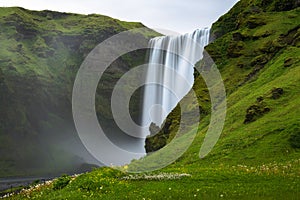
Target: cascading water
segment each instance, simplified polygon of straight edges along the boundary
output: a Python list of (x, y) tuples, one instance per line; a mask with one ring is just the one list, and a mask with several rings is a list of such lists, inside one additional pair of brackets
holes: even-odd
[[(146, 85), (145, 84), (143, 106), (142, 125), (149, 127), (151, 122), (152, 122), (160, 126), (166, 117), (183, 97), (188, 93), (192, 86), (194, 81), (193, 72), (194, 72), (193, 67), (202, 55), (204, 47), (209, 43), (209, 29), (205, 28), (180, 36), (169, 36), (157, 37), (149, 41), (150, 54), (149, 52), (149, 63), (146, 76), (146, 82), (155, 83)], [(149, 131), (143, 135), (149, 135)], [(177, 79), (178, 75), (183, 78)]]

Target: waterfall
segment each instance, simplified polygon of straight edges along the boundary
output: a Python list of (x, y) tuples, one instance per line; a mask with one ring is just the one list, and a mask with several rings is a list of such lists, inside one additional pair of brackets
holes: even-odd
[[(157, 125), (161, 125), (167, 116), (175, 107), (180, 100), (188, 93), (192, 86), (194, 81), (193, 73), (194, 69), (193, 68), (197, 61), (202, 58), (203, 49), (209, 42), (209, 28), (196, 30), (192, 33), (188, 33), (180, 36), (164, 36), (151, 39), (149, 43), (149, 50), (150, 48), (148, 66), (146, 76), (146, 82), (154, 84), (145, 84), (144, 93), (143, 104), (142, 125), (149, 127), (151, 122), (153, 122)], [(149, 132), (143, 134), (149, 136)]]

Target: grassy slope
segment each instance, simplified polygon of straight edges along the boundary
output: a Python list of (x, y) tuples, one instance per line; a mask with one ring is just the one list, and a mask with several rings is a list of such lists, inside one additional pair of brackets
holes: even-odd
[[(292, 147), (289, 141), (292, 134), (299, 134), (299, 106), (300, 100), (299, 91), (300, 75), (299, 25), (299, 9), (289, 11), (273, 12), (274, 3), (263, 12), (246, 14), (241, 12), (240, 27), (222, 31), (214, 42), (208, 46), (207, 50), (216, 62), (220, 70), (226, 86), (228, 108), (225, 126), (220, 139), (211, 153), (203, 159), (199, 159), (199, 150), (206, 132), (209, 119), (209, 115), (202, 119), (197, 136), (188, 150), (183, 156), (170, 166), (154, 173), (154, 174), (169, 173), (190, 173), (192, 177), (185, 177), (178, 180), (147, 180), (143, 177), (139, 180), (122, 180), (119, 178), (126, 175), (119, 172), (104, 168), (78, 177), (61, 190), (53, 190), (51, 186), (43, 186), (30, 193), (20, 195), (14, 198), (37, 197), (41, 199), (76, 199), (80, 198), (101, 199), (213, 199), (221, 198), (230, 199), (298, 199), (300, 195), (300, 150)], [(258, 105), (258, 97), (263, 97), (263, 106), (271, 110), (258, 117), (252, 122), (244, 124), (247, 108), (253, 105)], [(141, 161), (135, 161), (129, 167), (144, 167), (139, 162), (150, 165), (163, 159), (158, 151), (148, 156)], [(163, 149), (170, 154), (176, 154), (176, 148), (184, 143), (189, 133), (172, 143)], [(241, 1), (230, 13), (248, 9), (249, 1)], [(198, 87), (202, 83), (199, 76), (194, 86), (198, 96), (206, 96), (202, 88)], [(282, 88), (284, 92), (279, 98), (273, 98), (272, 92), (273, 88)], [(260, 20), (264, 23), (255, 27), (249, 28), (249, 20)], [(233, 39), (235, 33), (241, 33), (243, 40)], [(257, 56), (265, 56), (267, 61), (262, 63)], [(221, 24), (215, 23), (215, 31)], [(168, 117), (178, 118), (175, 113)], [(230, 18), (228, 15), (220, 19)]]
[[(71, 98), (73, 83), (77, 71), (86, 55), (97, 45), (104, 40), (117, 33), (131, 29), (144, 27), (141, 23), (125, 22), (101, 15), (83, 15), (45, 11), (32, 11), (14, 7), (12, 8), (0, 8), (0, 39), (1, 43), (0, 54), (0, 108), (1, 112), (0, 119), (0, 177), (11, 176), (45, 174), (52, 171), (68, 171), (83, 162), (82, 157), (86, 156), (90, 158), (81, 143), (77, 135), (73, 124), (71, 104)], [(116, 61), (122, 68), (117, 72), (122, 73), (136, 64), (132, 61), (144, 59), (144, 52), (140, 53), (130, 54), (125, 58), (121, 58)], [(152, 37), (157, 34), (150, 30), (145, 32), (145, 39)], [(106, 76), (110, 86), (112, 80), (117, 79), (120, 74), (114, 74), (115, 77)], [(105, 115), (107, 107), (97, 108), (98, 113)], [(77, 158), (72, 152), (82, 152)]]

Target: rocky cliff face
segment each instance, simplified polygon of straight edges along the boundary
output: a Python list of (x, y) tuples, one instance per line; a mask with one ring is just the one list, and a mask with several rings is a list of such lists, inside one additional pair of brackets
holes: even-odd
[[(117, 33), (131, 29), (145, 27), (141, 24), (125, 22), (99, 15), (81, 15), (48, 11), (32, 11), (19, 8), (0, 8), (0, 39), (1, 43), (0, 56), (0, 108), (1, 112), (0, 119), (0, 176), (53, 172), (63, 172), (80, 167), (85, 162), (97, 163), (89, 154), (82, 145), (76, 133), (72, 118), (71, 96), (73, 84), (77, 71), (87, 54), (99, 43)], [(111, 91), (111, 82), (115, 81), (125, 72), (140, 62), (144, 62), (145, 51), (137, 51), (125, 55), (114, 62), (105, 75), (108, 84), (101, 91)], [(111, 117), (107, 106), (97, 106), (97, 112), (100, 117), (107, 119)], [(157, 34), (149, 30), (144, 37), (145, 41)]]

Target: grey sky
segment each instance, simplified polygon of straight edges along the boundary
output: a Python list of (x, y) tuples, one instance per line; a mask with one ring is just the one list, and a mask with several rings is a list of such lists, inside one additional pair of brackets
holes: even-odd
[(138, 21), (151, 28), (155, 28), (166, 29), (177, 32), (182, 33), (190, 32), (196, 29), (210, 26), (215, 21), (223, 14), (227, 12), (238, 0), (122, 0), (75, 0), (52, 0), (48, 1), (34, 0), (0, 0), (0, 6), (18, 6), (34, 10), (45, 10), (45, 9), (58, 11), (79, 13), (86, 14), (96, 13), (127, 21)]

